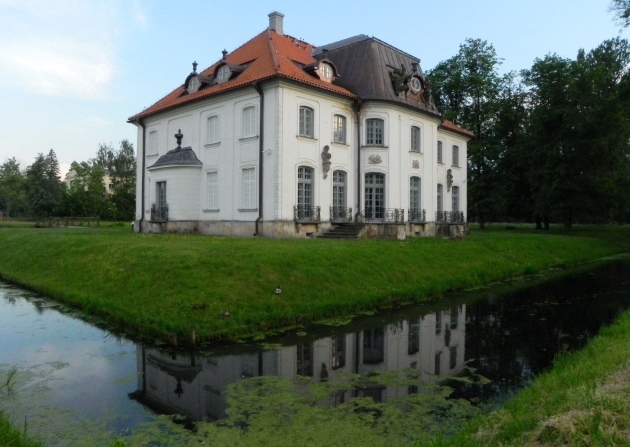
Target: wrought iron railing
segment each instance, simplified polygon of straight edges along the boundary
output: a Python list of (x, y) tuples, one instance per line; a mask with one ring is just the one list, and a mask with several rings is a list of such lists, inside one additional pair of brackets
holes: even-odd
[(353, 216), (352, 212), (352, 208), (340, 207), (330, 207), (330, 222), (352, 222)]
[(465, 223), (465, 219), (463, 211), (436, 211), (436, 222), (453, 223)]
[(156, 222), (164, 222), (168, 221), (168, 213), (169, 209), (168, 206), (158, 207), (154, 204), (151, 208), (151, 221)]
[(411, 222), (425, 222), (426, 220), (426, 210), (424, 209), (409, 209), (408, 212), (408, 221)]
[(300, 222), (309, 221), (316, 222), (321, 220), (321, 213), (319, 205), (314, 207), (299, 205), (300, 206), (294, 206), (294, 221)]
[(404, 223), (405, 219), (404, 214), (404, 209), (373, 207), (369, 207), (359, 212), (358, 219), (363, 222), (399, 223)]

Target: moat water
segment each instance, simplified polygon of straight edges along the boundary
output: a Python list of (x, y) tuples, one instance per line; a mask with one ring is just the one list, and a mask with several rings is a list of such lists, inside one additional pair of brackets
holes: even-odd
[[(537, 374), (549, 368), (558, 352), (580, 349), (597, 331), (630, 307), (630, 259), (624, 258), (523, 278), (467, 292), (450, 294), (435, 302), (353, 318), (349, 321), (332, 320), (279, 337), (215, 347), (204, 352), (178, 352), (168, 348), (144, 346), (100, 329), (73, 311), (46, 298), (5, 283), (0, 283), (0, 407), (18, 427), (27, 426), (28, 433), (39, 436), (49, 445), (80, 445), (88, 437), (93, 445), (110, 445), (115, 438), (132, 432), (138, 426), (155, 420), (157, 414), (181, 414), (189, 421), (218, 421), (226, 417), (228, 387), (245, 379), (264, 376), (277, 376), (293, 379), (308, 377), (313, 383), (332, 382), (339, 377), (370, 377), (384, 372), (405, 371), (405, 383), (364, 382), (360, 385), (336, 390), (316, 405), (334, 408), (356, 397), (370, 397), (377, 402), (388, 402), (414, 394), (426, 384), (449, 383), (454, 389), (453, 395), (492, 407), (500, 404), (531, 382)], [(448, 380), (471, 376), (471, 370), (488, 380), (475, 383)]]

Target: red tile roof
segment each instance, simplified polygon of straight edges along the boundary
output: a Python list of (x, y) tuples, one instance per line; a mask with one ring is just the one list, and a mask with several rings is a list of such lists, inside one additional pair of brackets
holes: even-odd
[(227, 55), (225, 59), (217, 62), (199, 74), (205, 76), (213, 76), (217, 66), (225, 62), (236, 65), (248, 64), (247, 68), (235, 78), (223, 83), (205, 88), (190, 94), (186, 94), (184, 86), (179, 87), (151, 106), (139, 113), (129, 118), (129, 123), (156, 113), (204, 98), (251, 84), (255, 82), (275, 77), (290, 79), (299, 82), (352, 98), (357, 97), (353, 93), (346, 89), (315, 78), (302, 70), (301, 65), (315, 63), (316, 59), (311, 56), (313, 46), (290, 36), (279, 34), (269, 29), (264, 31), (231, 53)]
[(474, 134), (467, 130), (459, 126), (448, 120), (443, 120), (439, 127), (445, 129), (445, 130), (449, 130), (462, 135), (469, 138), (474, 138), (475, 136)]

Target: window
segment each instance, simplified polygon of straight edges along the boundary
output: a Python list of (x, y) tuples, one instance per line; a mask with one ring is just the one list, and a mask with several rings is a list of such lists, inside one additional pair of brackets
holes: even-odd
[(165, 209), (167, 205), (166, 198), (166, 181), (160, 181), (156, 183), (156, 206), (158, 210)]
[(256, 208), (256, 183), (255, 168), (245, 168), (242, 172), (243, 189), (242, 192), (242, 205), (243, 209), (252, 210)]
[(242, 137), (252, 137), (256, 135), (256, 111), (254, 106), (250, 106), (243, 109), (242, 118)]
[(333, 173), (333, 216), (333, 220), (338, 218), (344, 220), (347, 218), (346, 199), (346, 182), (347, 176), (344, 171), (336, 170)]
[(420, 128), (416, 126), (412, 126), (411, 129), (411, 145), (410, 150), (413, 152), (421, 152), (421, 132)]
[(230, 69), (228, 65), (224, 65), (219, 68), (217, 75), (217, 80), (220, 82), (228, 80), (230, 76)]
[(321, 63), (320, 66), (320, 72), (323, 78), (328, 79), (332, 79), (333, 75), (333, 71), (331, 66), (325, 63)]
[(148, 146), (148, 150), (147, 155), (154, 155), (158, 153), (158, 132), (154, 130), (149, 133)]
[(453, 186), (452, 189), (452, 211), (454, 212), (458, 212), (459, 210), (459, 187), (457, 186)]
[(408, 332), (408, 355), (412, 355), (419, 352), (420, 346), (420, 318), (408, 320), (409, 329)]
[(333, 142), (335, 143), (346, 144), (346, 118), (341, 115), (334, 115), (333, 120)]
[(436, 352), (435, 354), (435, 358), (434, 373), (436, 376), (440, 376), (441, 372), (441, 352)]
[(442, 213), (443, 209), (443, 185), (438, 183), (437, 188), (437, 211)]
[(459, 166), (459, 148), (457, 145), (453, 145), (452, 150), (452, 165), (455, 166)]
[(301, 106), (299, 109), (299, 136), (314, 138), (314, 111), (311, 107)]
[(457, 346), (452, 346), (454, 347), (450, 347), (450, 356), (449, 363), (450, 369), (454, 369), (456, 367), (457, 363)]
[(207, 143), (209, 144), (216, 143), (220, 141), (219, 134), (219, 117), (216, 115), (208, 117), (207, 122)]
[(313, 205), (313, 186), (312, 184), (314, 175), (313, 174), (313, 169), (305, 166), (300, 166), (298, 169), (298, 195), (297, 199), (298, 209), (304, 211), (309, 211)]
[(346, 362), (346, 344), (345, 335), (336, 335), (331, 338), (332, 344), (331, 348), (332, 352), (332, 359), (331, 366), (333, 370), (341, 368), (345, 366)]
[(215, 172), (208, 172), (207, 177), (208, 209), (215, 210), (219, 210), (219, 201), (218, 178), (218, 172), (214, 171)]
[(442, 141), (438, 141), (437, 146), (437, 162), (439, 163), (443, 163), (443, 145)]
[(384, 145), (384, 121), (381, 119), (367, 119), (366, 122), (366, 145)]
[(363, 364), (376, 364), (384, 362), (384, 338), (385, 336), (383, 327), (378, 329), (369, 330), (363, 331)]
[(365, 173), (365, 180), (364, 198), (365, 208), (365, 217), (372, 219), (382, 219), (385, 214), (385, 175), (378, 173)]
[(413, 215), (417, 214), (417, 213), (421, 208), (421, 179), (418, 177), (410, 177), (410, 201), (409, 208)]
[(313, 350), (311, 344), (301, 343), (296, 346), (296, 374), (300, 376), (313, 376)]

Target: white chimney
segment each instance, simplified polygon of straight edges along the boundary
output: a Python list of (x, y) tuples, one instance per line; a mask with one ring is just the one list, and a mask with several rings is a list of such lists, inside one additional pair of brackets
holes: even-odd
[(279, 12), (275, 11), (268, 15), (269, 17), (269, 29), (272, 30), (281, 35), (283, 35), (283, 20), (284, 14)]

